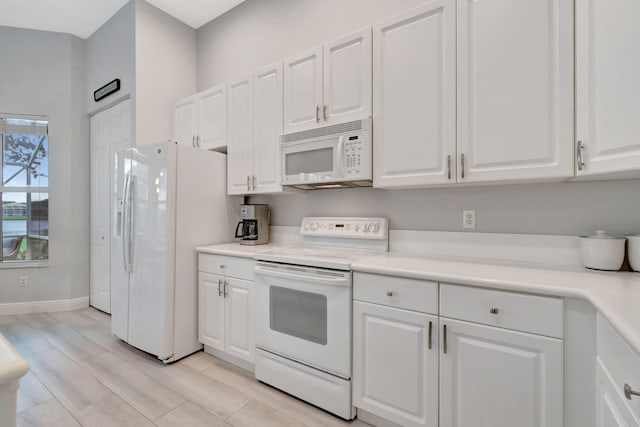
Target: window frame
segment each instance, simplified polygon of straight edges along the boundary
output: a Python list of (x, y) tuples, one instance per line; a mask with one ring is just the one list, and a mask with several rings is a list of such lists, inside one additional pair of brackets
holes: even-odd
[[(30, 237), (28, 220), (30, 216), (29, 212), (33, 207), (30, 194), (46, 193), (46, 200), (50, 201), (50, 179), (49, 175), (50, 143), (49, 125), (50, 121), (48, 115), (35, 115), (4, 113), (0, 113), (0, 166), (2, 169), (0, 172), (0, 200), (4, 201), (5, 194), (18, 193), (24, 193), (27, 197), (25, 203), (27, 206), (27, 239)], [(5, 162), (4, 155), (4, 134), (19, 134), (38, 135), (46, 135), (47, 143), (46, 157), (47, 161), (47, 186), (5, 186), (4, 181), (5, 180), (4, 173)], [(43, 267), (48, 267), (51, 256), (50, 244), (47, 244), (47, 258), (38, 260), (26, 259), (28, 260), (5, 260), (0, 255), (0, 269)], [(2, 124), (2, 121), (7, 119), (37, 121), (46, 122), (46, 124), (37, 125), (32, 125), (32, 129), (39, 127), (44, 127), (44, 131), (29, 133), (27, 127), (23, 130), (17, 127), (21, 125), (12, 125)], [(0, 223), (0, 237), (4, 237), (4, 211), (3, 213), (3, 219)], [(50, 232), (48, 232), (46, 236), (39, 235), (40, 238), (45, 238), (48, 242), (50, 239)], [(50, 231), (49, 209), (48, 205), (47, 214), (48, 230)], [(25, 172), (28, 177), (32, 172), (28, 166)], [(30, 253), (30, 249), (27, 242), (27, 253)]]

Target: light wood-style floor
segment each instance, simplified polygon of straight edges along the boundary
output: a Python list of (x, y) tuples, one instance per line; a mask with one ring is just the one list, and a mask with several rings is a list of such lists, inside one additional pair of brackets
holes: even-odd
[(165, 365), (151, 356), (135, 349), (110, 334), (110, 316), (92, 308), (78, 311), (54, 313), (0, 316), (0, 331), (30, 363), (32, 370), (22, 379), (18, 395), (18, 426), (137, 426), (271, 426), (366, 426), (363, 422), (356, 421), (349, 423), (255, 380), (252, 374), (202, 352), (197, 353), (171, 365)]

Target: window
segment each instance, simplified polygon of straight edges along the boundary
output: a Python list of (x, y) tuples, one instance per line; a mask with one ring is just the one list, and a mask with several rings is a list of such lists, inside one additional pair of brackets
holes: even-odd
[(32, 116), (5, 114), (0, 114), (1, 157), (2, 161), (0, 196), (2, 204), (2, 221), (0, 227), (0, 234), (2, 238), (2, 263), (8, 262), (17, 263), (28, 261), (48, 261), (48, 246), (49, 224), (48, 220), (49, 184), (48, 161), (49, 157), (48, 120), (46, 116)]

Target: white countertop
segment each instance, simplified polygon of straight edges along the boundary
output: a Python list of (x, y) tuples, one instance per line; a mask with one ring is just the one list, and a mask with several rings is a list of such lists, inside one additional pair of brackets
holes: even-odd
[(591, 271), (578, 267), (568, 267), (546, 266), (542, 264), (507, 261), (485, 260), (474, 258), (436, 257), (427, 258), (390, 253), (366, 259), (352, 264), (352, 269), (357, 272), (388, 275), (447, 283), (460, 284), (565, 297), (582, 298), (591, 302), (594, 306), (618, 331), (635, 351), (640, 355), (640, 273), (626, 272), (605, 272)]
[(271, 243), (260, 245), (241, 245), (237, 242), (233, 242), (231, 243), (219, 244), (195, 247), (197, 252), (246, 258), (253, 258), (255, 254), (272, 250), (279, 249), (288, 246), (283, 244)]

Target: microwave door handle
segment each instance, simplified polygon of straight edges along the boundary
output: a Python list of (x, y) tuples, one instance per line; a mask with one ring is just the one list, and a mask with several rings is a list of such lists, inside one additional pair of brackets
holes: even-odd
[(337, 150), (337, 164), (340, 170), (336, 170), (338, 178), (339, 177), (344, 177), (344, 171), (343, 173), (344, 167), (344, 135), (340, 135), (338, 139)]

